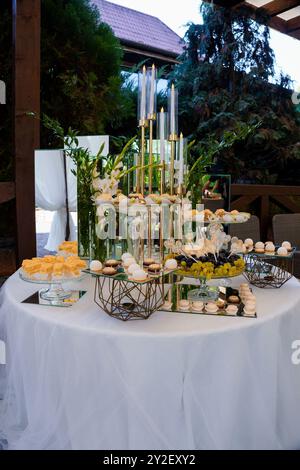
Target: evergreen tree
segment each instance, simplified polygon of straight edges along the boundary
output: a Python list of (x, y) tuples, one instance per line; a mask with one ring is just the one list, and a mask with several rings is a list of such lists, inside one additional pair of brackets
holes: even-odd
[(292, 84), (288, 77), (282, 75), (276, 79), (274, 69), (275, 62), (274, 55), (269, 43), (269, 30), (266, 17), (260, 13), (254, 19), (252, 10), (247, 5), (232, 9), (219, 7), (203, 2), (201, 9), (203, 24), (199, 25), (191, 24), (186, 34), (186, 48), (181, 62), (176, 68), (172, 77), (179, 89), (181, 126), (185, 133), (197, 141), (199, 146), (209, 146), (212, 140), (221, 138), (224, 131), (234, 129), (242, 123), (252, 124), (262, 121), (260, 128), (243, 143), (238, 143), (233, 147), (219, 155), (216, 160), (215, 170), (231, 173), (235, 181), (243, 181), (263, 183), (285, 183), (300, 184), (299, 144), (300, 138), (299, 115), (291, 99)]
[[(121, 87), (120, 64), (122, 52), (119, 42), (115, 37), (108, 25), (101, 22), (101, 17), (96, 7), (91, 4), (90, 0), (43, 0), (42, 5), (41, 69), (41, 90), (42, 112), (58, 120), (65, 129), (70, 125), (83, 133), (91, 134), (104, 133), (106, 126), (112, 120), (121, 100)], [(45, 146), (47, 142), (43, 138)]]

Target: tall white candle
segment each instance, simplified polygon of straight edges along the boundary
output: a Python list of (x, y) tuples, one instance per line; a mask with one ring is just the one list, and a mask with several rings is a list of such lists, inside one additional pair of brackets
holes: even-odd
[(175, 88), (173, 83), (172, 83), (171, 87), (171, 91), (170, 108), (171, 108), (170, 111), (171, 115), (170, 116), (170, 131), (171, 135), (175, 134)]
[(165, 161), (165, 117), (164, 108), (161, 108), (159, 124), (160, 140), (160, 161), (163, 162)]
[(156, 73), (155, 69), (155, 65), (153, 63), (152, 68), (151, 78), (150, 91), (150, 96), (149, 113), (152, 117), (153, 116), (155, 112), (154, 106), (155, 90), (155, 77)]
[(140, 120), (143, 121), (146, 119), (146, 66), (143, 66), (142, 79), (141, 92), (140, 111)]
[(183, 148), (184, 146), (183, 135), (181, 132), (180, 136), (179, 155), (179, 169), (178, 184), (181, 185), (183, 184), (183, 180), (184, 164)]

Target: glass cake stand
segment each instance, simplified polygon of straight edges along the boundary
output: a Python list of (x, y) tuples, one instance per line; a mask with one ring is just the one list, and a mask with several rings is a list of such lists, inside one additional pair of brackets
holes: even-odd
[(199, 300), (205, 302), (210, 301), (214, 301), (218, 298), (219, 294), (219, 287), (230, 287), (231, 283), (231, 279), (240, 275), (243, 274), (244, 270), (240, 270), (237, 274), (230, 276), (213, 276), (210, 280), (221, 280), (219, 286), (212, 286), (207, 285), (207, 278), (203, 276), (199, 277), (200, 276), (190, 275), (188, 273), (184, 274), (181, 272), (177, 273), (187, 278), (192, 278), (198, 280), (200, 284), (200, 286), (190, 291), (188, 295), (188, 299), (194, 301)]
[(57, 280), (37, 280), (30, 278), (26, 277), (20, 270), (19, 274), (20, 278), (24, 281), (40, 285), (48, 284), (48, 287), (39, 291), (40, 297), (44, 300), (53, 302), (54, 301), (61, 301), (70, 298), (73, 292), (72, 290), (65, 290), (63, 286), (64, 283), (76, 280), (81, 280), (83, 276), (76, 277), (72, 278), (64, 278)]

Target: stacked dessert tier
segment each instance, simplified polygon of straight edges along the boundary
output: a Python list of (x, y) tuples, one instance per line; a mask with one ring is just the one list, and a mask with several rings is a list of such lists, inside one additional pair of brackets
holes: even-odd
[(120, 260), (114, 259), (108, 259), (103, 264), (98, 260), (91, 261), (88, 272), (93, 274), (111, 277), (115, 277), (115, 279), (126, 280), (139, 283), (140, 282), (146, 282), (156, 277), (167, 274), (173, 271), (177, 268), (177, 263), (175, 259), (167, 260), (164, 266), (152, 258), (145, 258), (141, 267), (131, 253), (123, 253)]
[(50, 255), (42, 258), (37, 257), (30, 259), (25, 259), (22, 264), (21, 271), (22, 277), (28, 280), (35, 281), (42, 281), (51, 283), (52, 282), (77, 278), (81, 277), (82, 270), (86, 268), (86, 262), (82, 260), (77, 256), (68, 256), (66, 259), (62, 256), (54, 256)]

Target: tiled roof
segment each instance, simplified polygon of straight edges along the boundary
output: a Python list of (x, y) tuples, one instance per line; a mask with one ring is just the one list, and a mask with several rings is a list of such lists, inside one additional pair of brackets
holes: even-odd
[(175, 56), (180, 55), (183, 51), (182, 39), (178, 35), (159, 19), (153, 16), (103, 0), (93, 0), (93, 3), (98, 7), (102, 21), (108, 24), (121, 42), (130, 44), (166, 53)]

